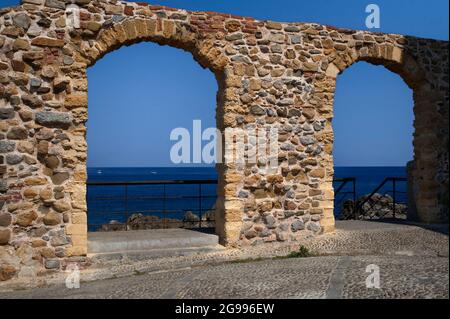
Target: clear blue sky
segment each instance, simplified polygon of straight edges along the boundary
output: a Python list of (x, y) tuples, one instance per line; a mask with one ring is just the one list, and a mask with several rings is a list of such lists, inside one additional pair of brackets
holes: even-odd
[[(88, 71), (89, 87), (89, 120), (88, 124), (89, 166), (170, 166), (169, 153), (171, 145), (169, 134), (172, 129), (179, 126), (190, 128), (194, 119), (201, 119), (205, 127), (214, 126), (216, 82), (210, 71), (201, 69), (188, 53), (172, 48), (145, 43), (121, 49), (107, 55)], [(412, 157), (412, 136), (413, 132), (412, 93), (399, 77), (382, 68), (359, 62), (338, 78), (335, 106), (335, 165), (340, 166), (404, 166)], [(160, 0), (152, 3), (187, 9), (226, 12), (265, 20), (313, 22), (357, 29), (365, 29), (365, 6), (375, 2), (381, 9), (381, 32), (397, 33), (437, 39), (448, 40), (448, 0), (382, 0), (374, 1), (348, 0), (344, 1), (320, 0)], [(1, 0), (1, 6), (16, 5), (18, 0)]]

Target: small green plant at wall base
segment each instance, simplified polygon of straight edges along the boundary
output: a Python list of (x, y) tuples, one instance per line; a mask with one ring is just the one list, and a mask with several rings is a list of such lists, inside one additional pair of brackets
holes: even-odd
[(309, 250), (309, 249), (302, 245), (303, 246), (300, 246), (299, 250), (290, 252), (285, 258), (305, 258), (314, 256)]

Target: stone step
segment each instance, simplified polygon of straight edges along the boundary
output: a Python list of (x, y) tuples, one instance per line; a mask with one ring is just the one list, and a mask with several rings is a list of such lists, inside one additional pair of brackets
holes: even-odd
[(168, 229), (166, 230), (154, 230), (132, 231), (110, 232), (97, 232), (88, 234), (88, 254), (95, 254), (118, 253), (124, 254), (129, 252), (153, 250), (157, 251), (162, 250), (179, 250), (196, 248), (215, 247), (218, 245), (218, 235), (205, 233), (183, 229)]
[(116, 252), (104, 253), (96, 253), (88, 254), (89, 259), (95, 264), (104, 264), (109, 262), (118, 261), (142, 261), (159, 258), (170, 257), (190, 256), (209, 253), (222, 251), (226, 248), (220, 245), (216, 245), (214, 246), (192, 247), (173, 248), (161, 249), (156, 249), (140, 250)]

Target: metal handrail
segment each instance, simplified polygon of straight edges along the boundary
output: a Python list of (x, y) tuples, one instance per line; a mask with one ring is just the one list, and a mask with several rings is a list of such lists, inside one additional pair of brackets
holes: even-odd
[(353, 185), (353, 191), (349, 193), (353, 193), (354, 195), (354, 200), (356, 200), (356, 178), (352, 177), (348, 177), (350, 178), (342, 178), (334, 179), (333, 182), (339, 182), (343, 183), (335, 190), (335, 195), (339, 194), (342, 190), (348, 183), (352, 183)]
[[(145, 213), (160, 212), (164, 215), (175, 212), (199, 211), (199, 227), (201, 227), (202, 219), (202, 213), (212, 209), (203, 209), (201, 200), (207, 198), (211, 199), (217, 196), (202, 194), (202, 185), (213, 185), (219, 182), (215, 179), (206, 179), (204, 180), (187, 180), (143, 181), (88, 181), (86, 186), (125, 186), (124, 190), (125, 196), (115, 197), (104, 196), (90, 199), (96, 201), (120, 200), (125, 201), (125, 212), (122, 213), (128, 220), (131, 214), (128, 204), (130, 200), (163, 200), (163, 209), (145, 209), (141, 211)], [(393, 216), (395, 219), (396, 213), (397, 194), (404, 193), (397, 190), (397, 182), (406, 182), (408, 179), (401, 177), (386, 177), (383, 181), (375, 190), (362, 201), (359, 204), (357, 200), (356, 183), (356, 177), (347, 177), (345, 178), (337, 178), (332, 181), (336, 183), (342, 183), (335, 190), (335, 207), (337, 207), (336, 202), (339, 195), (342, 195), (341, 202), (346, 195), (352, 195), (354, 204), (353, 211), (355, 219), (358, 217), (359, 212), (365, 204), (371, 200), (387, 183), (393, 182)], [(163, 194), (160, 196), (142, 195), (144, 196), (130, 196), (128, 190), (128, 186), (144, 186), (147, 185), (163, 185)], [(168, 195), (166, 187), (173, 185), (198, 185), (198, 195)], [(174, 210), (167, 207), (167, 200), (179, 200), (181, 199), (189, 199), (193, 200), (198, 199), (199, 209), (184, 209)], [(343, 191), (345, 187), (351, 183), (353, 188), (349, 191)], [(117, 215), (121, 212), (108, 212), (112, 215)], [(164, 220), (168, 220), (165, 216)], [(374, 203), (370, 206), (373, 207)]]
[[(379, 186), (375, 188), (373, 192), (369, 195), (361, 202), (356, 205), (354, 210), (355, 218), (356, 219), (360, 210), (361, 210), (363, 206), (371, 200), (372, 200), (373, 196), (379, 192), (388, 182), (392, 182), (393, 184), (393, 191), (392, 189), (393, 196), (393, 217), (395, 220), (396, 216), (396, 205), (397, 203), (396, 198), (397, 200), (396, 195), (399, 193), (407, 193), (405, 192), (401, 192), (396, 189), (396, 186), (397, 182), (407, 182), (407, 178), (401, 177), (386, 177)], [(371, 207), (373, 207), (374, 203), (372, 203)]]
[[(349, 177), (345, 178), (337, 178), (333, 179), (333, 183), (342, 183), (335, 190), (334, 195), (335, 207), (341, 207), (342, 202), (345, 198), (346, 199), (345, 195), (351, 195), (353, 199), (353, 203), (356, 203), (356, 178), (354, 177)], [(343, 189), (350, 183), (352, 184), (352, 188), (351, 191), (349, 191), (343, 192)], [(338, 199), (338, 197), (340, 194), (342, 198)]]
[[(126, 221), (124, 225), (128, 230), (128, 220), (133, 213), (141, 213), (145, 214), (154, 213), (159, 213), (163, 224), (163, 228), (168, 228), (168, 214), (179, 213), (185, 213), (189, 211), (198, 211), (198, 227), (202, 228), (203, 213), (211, 211), (211, 207), (207, 209), (202, 207), (202, 200), (215, 198), (217, 196), (208, 195), (202, 193), (202, 185), (213, 185), (219, 182), (214, 179), (205, 179), (203, 180), (181, 180), (147, 181), (88, 181), (86, 184), (91, 187), (104, 186), (119, 186), (124, 187), (123, 195), (119, 196), (102, 196), (92, 197), (86, 196), (93, 202), (104, 202), (109, 200), (120, 201), (124, 202), (124, 210), (120, 211), (109, 211), (95, 210), (96, 215), (107, 214), (113, 216), (124, 216)], [(137, 194), (136, 196), (130, 195), (129, 187), (138, 186), (163, 186), (162, 194), (153, 196), (144, 194), (140, 196)], [(178, 185), (198, 185), (197, 195), (193, 194), (183, 195), (177, 195), (167, 194), (166, 186), (175, 186)], [(158, 209), (149, 209), (150, 207), (133, 211), (129, 204), (130, 201), (138, 202), (145, 200), (158, 200), (162, 202), (162, 208)], [(171, 209), (167, 204), (168, 201), (186, 200), (194, 200), (198, 199), (198, 203), (199, 207), (194, 209), (188, 209), (185, 207), (178, 209)], [(88, 224), (91, 226), (100, 226), (100, 224)], [(183, 218), (183, 222), (193, 223), (193, 221), (185, 221)], [(208, 219), (207, 222), (214, 222), (214, 220)]]
[(144, 185), (181, 185), (185, 184), (186, 185), (209, 184), (217, 184), (217, 180), (208, 179), (210, 180), (176, 180), (154, 181), (115, 181), (111, 182), (105, 181), (92, 182), (88, 181), (86, 184), (89, 186), (121, 186)]

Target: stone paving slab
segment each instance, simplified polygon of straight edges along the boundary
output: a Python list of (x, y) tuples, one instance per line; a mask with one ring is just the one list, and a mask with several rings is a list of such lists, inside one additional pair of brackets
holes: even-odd
[[(280, 243), (185, 256), (137, 260), (123, 256), (119, 259), (104, 260), (81, 272), (82, 290), (68, 292), (67, 297), (97, 296), (101, 298), (110, 296), (102, 290), (111, 290), (107, 283), (122, 285), (123, 295), (129, 289), (133, 290), (133, 281), (156, 279), (152, 285), (142, 287), (137, 283), (137, 289), (141, 289), (143, 298), (192, 298), (196, 297), (205, 298), (216, 292), (223, 297), (230, 295), (220, 287), (228, 287), (233, 293), (233, 298), (260, 297), (252, 289), (270, 297), (284, 298), (367, 297), (387, 298), (392, 295), (409, 297), (448, 296), (448, 236), (444, 231), (449, 227), (444, 225), (432, 230), (420, 225), (387, 225), (383, 223), (365, 222), (338, 223), (336, 233), (315, 237), (306, 237), (299, 243)], [(366, 276), (365, 267), (372, 262), (381, 266), (388, 271), (382, 274), (382, 278), (387, 284), (384, 292), (361, 291), (362, 276)], [(15, 296), (30, 296), (28, 292), (10, 292), (14, 289), (59, 284), (60, 288), (65, 276), (48, 279), (39, 278), (32, 286), (29, 279), (20, 286), (16, 283), (12, 286), (0, 285), (0, 297)], [(285, 256), (292, 251), (298, 250), (300, 245), (305, 246), (318, 257), (298, 260), (270, 260), (275, 256)], [(189, 273), (192, 268), (193, 276), (183, 277), (182, 282), (161, 279), (166, 277), (176, 279), (180, 273)], [(293, 290), (277, 288), (286, 285), (300, 286), (302, 289)], [(252, 285), (256, 286), (246, 291), (239, 288)], [(429, 281), (433, 284), (424, 288), (423, 283)], [(118, 291), (110, 297), (117, 297), (122, 293)], [(297, 263), (295, 269), (290, 268), (291, 263)], [(395, 287), (398, 280), (404, 286)], [(262, 261), (249, 262), (249, 260), (266, 259)], [(412, 289), (402, 288), (409, 285), (413, 285)], [(405, 278), (400, 269), (409, 275)], [(67, 296), (62, 289), (61, 296)], [(267, 283), (267, 278), (275, 280)], [(351, 273), (346, 270), (355, 268)], [(223, 273), (216, 270), (223, 268)], [(408, 295), (409, 290), (415, 294)], [(226, 275), (229, 269), (232, 274)], [(238, 260), (243, 264), (235, 264)], [(47, 288), (49, 292), (54, 288)], [(252, 280), (252, 284), (246, 280)]]
[[(205, 266), (182, 270), (147, 274), (82, 284), (80, 289), (69, 290), (61, 286), (0, 294), (0, 298), (84, 298), (105, 298), (109, 299), (124, 298), (153, 298), (176, 299), (235, 298), (239, 299), (254, 298), (260, 299), (273, 298), (277, 299), (308, 298), (328, 298), (332, 299), (353, 298), (448, 298), (448, 259), (440, 257), (379, 256), (347, 257), (328, 256), (311, 258), (271, 260), (243, 263), (230, 263), (213, 266)], [(368, 289), (365, 285), (367, 274), (366, 267), (371, 264), (380, 265), (381, 289)]]

